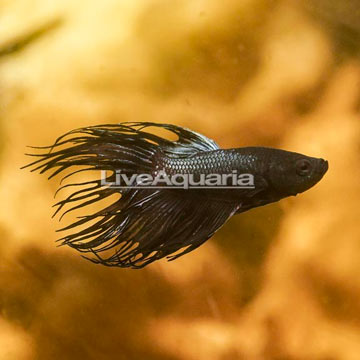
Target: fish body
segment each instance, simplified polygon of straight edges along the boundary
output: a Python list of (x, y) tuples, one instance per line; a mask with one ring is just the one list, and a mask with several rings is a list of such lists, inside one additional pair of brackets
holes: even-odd
[[(98, 212), (83, 217), (63, 229), (73, 231), (61, 239), (63, 245), (68, 245), (85, 254), (86, 259), (109, 266), (140, 268), (163, 257), (173, 260), (197, 248), (213, 235), (231, 216), (305, 191), (319, 182), (328, 169), (327, 161), (284, 150), (261, 147), (247, 147), (231, 149), (222, 149), (212, 140), (198, 133), (175, 125), (151, 123), (124, 123), (116, 125), (101, 125), (74, 130), (58, 138), (54, 145), (43, 148), (51, 151), (35, 155), (41, 157), (28, 165), (42, 173), (54, 169), (49, 178), (69, 168), (75, 170), (67, 176), (80, 171), (95, 170), (107, 171), (106, 184), (100, 179), (72, 185), (83, 187), (57, 203), (57, 213), (70, 206), (63, 214), (96, 202), (117, 193), (122, 197)], [(158, 186), (150, 185), (146, 187), (139, 182), (126, 186), (114, 186), (120, 173), (128, 179), (139, 174), (156, 178), (160, 176), (175, 179), (190, 179), (195, 185), (187, 188), (163, 182)], [(167, 129), (179, 137), (176, 141), (171, 141), (147, 131), (149, 127)], [(242, 176), (248, 180), (243, 187), (233, 182)], [(215, 185), (209, 180), (210, 177), (222, 181), (221, 186)]]

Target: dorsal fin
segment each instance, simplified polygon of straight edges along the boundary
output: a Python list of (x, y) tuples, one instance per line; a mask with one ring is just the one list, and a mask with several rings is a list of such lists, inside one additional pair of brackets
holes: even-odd
[(137, 130), (142, 131), (146, 128), (155, 127), (165, 129), (177, 135), (178, 136), (178, 140), (167, 143), (163, 150), (170, 156), (190, 156), (193, 154), (200, 152), (217, 150), (219, 147), (215, 141), (201, 134), (189, 129), (182, 127), (170, 124), (161, 124), (150, 122), (126, 122), (121, 124), (123, 124)]

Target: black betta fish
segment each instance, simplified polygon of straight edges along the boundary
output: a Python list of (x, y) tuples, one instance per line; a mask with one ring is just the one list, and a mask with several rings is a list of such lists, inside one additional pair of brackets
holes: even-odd
[[(71, 233), (58, 240), (82, 253), (93, 262), (109, 266), (140, 268), (163, 257), (173, 260), (197, 248), (213, 235), (232, 215), (306, 191), (320, 181), (328, 169), (327, 161), (284, 150), (260, 147), (249, 147), (230, 149), (222, 149), (212, 140), (198, 133), (175, 125), (150, 123), (122, 123), (87, 127), (71, 131), (57, 139), (54, 145), (37, 149), (46, 149), (45, 153), (34, 155), (40, 158), (28, 165), (42, 173), (52, 170), (50, 178), (67, 169), (72, 170), (65, 178), (81, 171), (99, 170), (98, 179), (79, 183), (65, 185), (60, 188), (83, 185), (76, 191), (58, 203), (56, 213), (70, 206), (63, 214), (100, 201), (115, 194), (122, 196), (97, 212), (79, 217), (75, 222), (60, 230), (67, 230)], [(177, 136), (177, 140), (171, 141), (147, 131), (151, 127), (166, 129)], [(125, 180), (119, 185), (119, 179)]]

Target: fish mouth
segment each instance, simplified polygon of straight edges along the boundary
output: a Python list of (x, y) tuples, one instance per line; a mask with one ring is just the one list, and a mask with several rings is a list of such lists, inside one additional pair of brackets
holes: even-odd
[(319, 158), (318, 172), (323, 175), (328, 171), (329, 166), (328, 161), (321, 158), (320, 160)]
[(321, 159), (320, 161), (322, 169), (324, 174), (328, 171), (329, 165), (327, 160)]

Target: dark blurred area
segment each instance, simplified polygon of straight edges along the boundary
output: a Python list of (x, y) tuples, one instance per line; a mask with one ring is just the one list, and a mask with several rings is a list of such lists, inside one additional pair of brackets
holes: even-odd
[[(360, 355), (360, 229), (359, 224), (360, 176), (360, 130), (359, 111), (360, 89), (360, 2), (327, 0), (222, 0), (134, 0), (78, 1), (13, 0), (0, 3), (0, 295), (0, 360), (59, 359), (193, 360), (358, 360)], [(317, 186), (304, 194), (233, 217), (216, 235), (197, 250), (173, 262), (160, 261), (140, 270), (107, 268), (87, 262), (70, 248), (56, 248), (58, 220), (51, 220), (53, 196), (59, 182), (19, 169), (29, 160), (25, 157), (26, 145), (49, 145), (61, 133), (82, 126), (123, 121), (152, 121), (182, 125), (203, 133), (225, 147), (261, 145), (277, 147), (327, 159), (330, 165), (329, 172)]]

